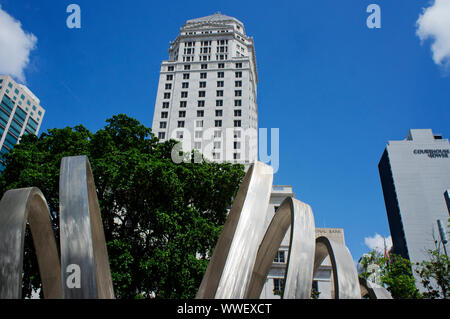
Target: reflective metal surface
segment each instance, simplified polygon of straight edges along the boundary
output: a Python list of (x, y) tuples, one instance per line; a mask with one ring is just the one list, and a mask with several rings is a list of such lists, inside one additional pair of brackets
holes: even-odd
[(361, 293), (361, 297), (368, 295), (370, 299), (393, 299), (389, 291), (383, 287), (379, 286), (364, 278), (360, 277), (359, 280)]
[(50, 219), (50, 215), (46, 201), (39, 189), (34, 187), (29, 188), (10, 190), (5, 193), (0, 203), (0, 298), (22, 298), (22, 277), (24, 244), (26, 225), (28, 220), (37, 257), (42, 284), (44, 297), (47, 298), (61, 298), (62, 290), (60, 272), (61, 272), (60, 263), (57, 250), (56, 243)]
[[(114, 298), (114, 294), (111, 277), (105, 240), (96, 191), (90, 164), (86, 156), (64, 157), (61, 162), (60, 183), (60, 235), (61, 257), (61, 274), (63, 286), (63, 298)], [(67, 284), (68, 277), (71, 273), (66, 271), (69, 265), (79, 265), (81, 273), (81, 288), (69, 288)]]
[(197, 294), (195, 298), (215, 298), (222, 299), (235, 298), (240, 299), (245, 297), (252, 274), (258, 248), (264, 232), (264, 225), (273, 182), (273, 169), (259, 161), (251, 165), (239, 189), (206, 271)]
[(263, 240), (259, 248), (248, 292), (246, 297), (253, 299), (259, 298), (268, 273), (282, 241), (289, 227), (290, 227), (290, 240), (287, 265), (285, 275), (285, 285), (282, 298), (287, 299), (309, 299), (311, 294), (311, 289), (313, 266), (313, 260), (315, 245), (315, 230), (314, 217), (310, 206), (296, 199), (288, 197), (281, 204), (273, 218), (267, 230)]
[(332, 267), (332, 282), (334, 286), (334, 299), (361, 299), (361, 294), (357, 272), (351, 255), (347, 247), (326, 237), (322, 236), (316, 239), (316, 246), (314, 260), (314, 274), (315, 274), (325, 258), (329, 255)]

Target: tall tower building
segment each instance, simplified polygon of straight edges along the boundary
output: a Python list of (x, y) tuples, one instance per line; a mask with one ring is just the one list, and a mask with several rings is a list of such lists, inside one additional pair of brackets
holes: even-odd
[[(1, 154), (7, 153), (19, 142), (20, 138), (23, 134), (38, 134), (45, 112), (43, 108), (40, 104), (40, 100), (24, 85), (17, 83), (8, 75), (0, 75), (0, 150)], [(0, 160), (0, 171), (4, 168)]]
[(244, 24), (235, 18), (217, 13), (206, 17), (189, 20), (185, 23), (176, 39), (170, 43), (169, 59), (162, 62), (152, 127), (154, 134), (162, 140), (173, 138), (182, 142), (184, 151), (195, 149), (211, 160), (250, 163), (257, 158), (257, 134), (258, 124), (257, 101), (257, 85), (258, 79), (253, 38), (246, 36)]
[[(398, 254), (414, 263), (429, 259), (426, 249), (435, 249), (435, 240), (440, 241), (438, 224), (439, 219), (446, 230), (450, 213), (446, 201), (448, 195), (447, 191), (450, 187), (450, 144), (448, 139), (443, 139), (441, 135), (434, 135), (431, 129), (411, 129), (405, 140), (397, 141), (389, 141), (378, 165), (393, 245), (392, 251)], [(416, 279), (416, 283), (421, 281)]]

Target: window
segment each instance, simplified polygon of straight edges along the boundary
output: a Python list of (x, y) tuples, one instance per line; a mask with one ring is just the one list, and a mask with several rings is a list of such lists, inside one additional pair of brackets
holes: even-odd
[(195, 131), (195, 138), (202, 138), (203, 134), (202, 133), (204, 132), (200, 131)]
[(217, 130), (215, 131), (214, 132), (214, 138), (221, 138), (222, 134), (221, 135), (222, 131), (218, 130)]
[(166, 128), (167, 124), (167, 122), (160, 122), (160, 128)]
[(168, 66), (168, 71), (174, 71), (174, 66)]
[(224, 81), (217, 81), (217, 87), (224, 87)]
[(165, 137), (165, 132), (159, 132), (158, 135), (159, 140), (160, 139), (164, 139)]
[(185, 123), (184, 121), (178, 121), (177, 125), (179, 129), (180, 128), (183, 128)]
[(216, 100), (216, 106), (223, 106), (223, 100)]
[(183, 131), (177, 131), (176, 133), (176, 137), (179, 139), (183, 139), (184, 135), (183, 136)]
[(242, 63), (236, 63), (235, 67), (236, 65), (236, 68), (242, 68)]
[(242, 106), (242, 100), (235, 100), (235, 106)]
[(199, 81), (199, 87), (202, 88), (206, 88), (206, 82), (205, 81), (201, 81), (200, 83)]
[(274, 259), (274, 262), (277, 263), (285, 263), (285, 251), (278, 251)]
[(274, 292), (279, 293), (282, 291), (284, 284), (284, 279), (278, 278), (274, 278), (273, 280)]
[(180, 101), (180, 107), (182, 108), (186, 108), (187, 106), (187, 101)]
[(183, 75), (183, 79), (189, 79), (190, 78), (190, 74), (188, 73), (184, 73)]
[(199, 92), (199, 97), (205, 97), (206, 95), (206, 91), (199, 91), (198, 94)]
[(236, 73), (235, 71), (235, 77), (238, 78), (242, 78), (242, 72), (241, 71), (237, 71)]
[(234, 127), (241, 127), (241, 120), (234, 120)]
[(207, 73), (200, 73), (200, 79), (206, 79), (207, 77)]
[(179, 116), (180, 118), (184, 118), (186, 115), (186, 111), (179, 111)]
[(165, 108), (169, 108), (169, 102), (163, 102), (162, 104), (162, 108), (167, 109)]
[(216, 149), (220, 149), (221, 147), (221, 142), (217, 141), (213, 143), (215, 144), (214, 145), (213, 148)]
[(216, 93), (217, 98), (218, 97), (222, 97), (223, 95), (223, 90), (217, 90)]
[(198, 103), (198, 107), (204, 107), (205, 105), (205, 101), (203, 100), (199, 100)]
[(204, 117), (204, 112), (202, 109), (201, 111), (197, 111), (197, 117)]
[(223, 111), (221, 110), (216, 110), (215, 113), (215, 115), (219, 117), (223, 116)]
[(235, 90), (235, 96), (237, 97), (242, 96), (242, 91), (240, 90)]
[(240, 142), (234, 142), (233, 146), (235, 150), (236, 149), (240, 149)]
[(166, 83), (165, 85), (165, 89), (168, 90), (170, 90), (172, 88), (172, 84), (170, 83)]
[(220, 159), (220, 153), (213, 153), (213, 159), (218, 160)]
[(235, 81), (235, 87), (242, 87), (242, 81)]
[(240, 158), (240, 153), (234, 153), (233, 156), (234, 161), (235, 160), (239, 160)]
[(199, 150), (201, 149), (201, 142), (194, 142), (194, 149)]
[(182, 93), (181, 91), (181, 98), (187, 98), (188, 96), (188, 92), (187, 91), (183, 91)]
[(241, 136), (241, 131), (237, 130), (235, 130), (234, 133), (234, 138), (240, 138)]
[(203, 127), (203, 120), (197, 120), (196, 123), (196, 127)]
[(217, 75), (218, 78), (224, 78), (224, 72), (218, 72)]
[(167, 118), (168, 116), (168, 112), (161, 112), (161, 118)]
[(223, 69), (225, 66), (225, 64), (223, 63), (219, 63), (218, 66), (219, 69)]
[(184, 65), (184, 70), (190, 70), (190, 65)]
[(166, 92), (168, 93), (164, 93), (164, 99), (170, 99), (170, 93)]
[(207, 69), (208, 65), (206, 64), (201, 64), (201, 69)]
[(222, 121), (220, 120), (215, 120), (215, 127), (222, 127)]
[(182, 84), (182, 88), (189, 88), (189, 83), (187, 82), (183, 82)]
[(170, 75), (166, 75), (166, 80), (169, 81), (173, 80), (173, 76), (171, 73)]

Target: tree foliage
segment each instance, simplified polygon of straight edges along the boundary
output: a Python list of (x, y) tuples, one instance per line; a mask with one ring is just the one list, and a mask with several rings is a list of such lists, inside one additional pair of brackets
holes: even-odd
[[(66, 156), (87, 155), (92, 166), (104, 227), (115, 293), (118, 298), (191, 298), (195, 295), (227, 215), (227, 211), (244, 175), (243, 165), (205, 162), (175, 164), (171, 159), (171, 151), (176, 141), (160, 143), (151, 130), (130, 117), (120, 114), (107, 120), (105, 128), (93, 133), (81, 125), (71, 128), (51, 129), (37, 137), (33, 135), (24, 136), (19, 144), (5, 158), (6, 168), (0, 176), (0, 189), (3, 193), (10, 189), (35, 186), (41, 189), (48, 202), (56, 235), (58, 235), (59, 187), (59, 172), (61, 159)], [(29, 296), (32, 290), (41, 286), (32, 244), (27, 235), (24, 263), (24, 296)]]
[[(415, 284), (415, 280), (412, 274), (412, 265), (409, 260), (395, 254), (391, 254), (385, 256), (373, 249), (368, 255), (363, 257), (360, 263), (362, 266), (361, 276), (367, 279), (372, 275), (373, 271), (379, 271), (381, 283), (391, 294), (394, 299), (416, 299), (421, 297), (421, 296)], [(377, 268), (368, 267), (373, 264), (378, 265)]]

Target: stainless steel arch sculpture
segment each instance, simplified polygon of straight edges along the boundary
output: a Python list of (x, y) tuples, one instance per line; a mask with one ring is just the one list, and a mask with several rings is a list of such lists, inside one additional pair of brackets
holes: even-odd
[(310, 298), (313, 276), (325, 258), (329, 255), (332, 262), (335, 294), (335, 298), (354, 298), (358, 300), (361, 296), (356, 269), (349, 251), (346, 246), (323, 237), (315, 238), (314, 218), (310, 206), (292, 198), (288, 198), (283, 202), (270, 224), (260, 245), (261, 236), (257, 233), (264, 230), (261, 223), (266, 217), (273, 177), (271, 168), (259, 162), (251, 165), (245, 177), (219, 239), (197, 294), (196, 298), (258, 298), (273, 259), (287, 230), (291, 225), (291, 232), (288, 261), (285, 277), (284, 298)]
[[(26, 223), (29, 219), (33, 240), (35, 245), (44, 292), (44, 298), (114, 298), (114, 294), (111, 277), (103, 229), (93, 176), (88, 158), (84, 156), (64, 157), (61, 162), (60, 181), (60, 233), (61, 265), (58, 255), (48, 209), (45, 199), (41, 192), (36, 188), (19, 189), (6, 192), (0, 203), (0, 298), (21, 298), (23, 245)], [(75, 266), (79, 269), (79, 286), (70, 286), (68, 282), (70, 274), (67, 270)]]
[(251, 165), (239, 189), (206, 271), (197, 294), (195, 298), (217, 298), (221, 299), (232, 298), (245, 298), (259, 244), (263, 234), (265, 217), (270, 197), (273, 178), (273, 169), (259, 161)]
[(326, 237), (322, 236), (316, 239), (316, 248), (314, 258), (314, 272), (315, 274), (324, 259), (329, 255), (332, 267), (332, 280), (334, 287), (334, 299), (360, 299), (361, 295), (357, 272), (351, 255), (347, 247)]
[(79, 265), (81, 272), (81, 289), (68, 289), (66, 284), (63, 290), (63, 298), (114, 298), (114, 294), (104, 234), (92, 171), (88, 158), (84, 156), (62, 158), (60, 173), (60, 236), (62, 280), (65, 284), (68, 278), (67, 267), (72, 264)]
[(360, 277), (359, 276), (359, 281), (361, 292), (361, 298), (368, 294), (370, 300), (371, 299), (393, 299), (389, 291), (383, 287), (374, 284), (370, 281), (364, 278)]
[(313, 259), (310, 257), (314, 255), (315, 245), (315, 228), (314, 217), (310, 206), (288, 196), (282, 203), (278, 209), (269, 226), (262, 242), (259, 248), (248, 292), (246, 297), (252, 299), (259, 298), (268, 273), (271, 265), (283, 239), (290, 226), (290, 240), (287, 266), (285, 274), (285, 286), (283, 290), (283, 299), (309, 299), (311, 294), (311, 287), (313, 272)]
[(27, 188), (10, 190), (5, 193), (0, 203), (0, 298), (5, 299), (14, 299), (21, 298), (22, 294), (22, 280), (23, 256), (26, 225), (28, 220), (38, 261), (43, 290), (45, 298), (61, 298), (62, 290), (60, 273), (61, 269), (57, 249), (56, 243), (50, 219), (50, 213), (45, 199), (39, 189), (33, 187)]

